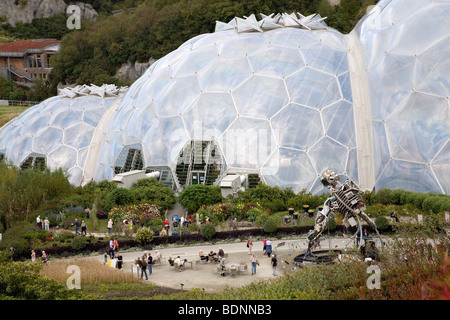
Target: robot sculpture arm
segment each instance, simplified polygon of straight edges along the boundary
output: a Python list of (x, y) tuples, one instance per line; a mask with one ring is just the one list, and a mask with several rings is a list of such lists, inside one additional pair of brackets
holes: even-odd
[(306, 255), (310, 255), (312, 251), (317, 245), (320, 237), (326, 228), (328, 220), (334, 216), (335, 212), (340, 212), (344, 217), (343, 222), (347, 227), (358, 225), (358, 233), (362, 239), (362, 235), (360, 217), (366, 221), (376, 232), (379, 236), (376, 226), (364, 212), (365, 204), (362, 198), (360, 189), (353, 181), (348, 180), (343, 184), (339, 184), (339, 177), (335, 172), (328, 170), (324, 172), (323, 171), (321, 180), (322, 184), (330, 189), (331, 196), (324, 201), (323, 210), (318, 212), (315, 221), (314, 229), (307, 235), (308, 247)]

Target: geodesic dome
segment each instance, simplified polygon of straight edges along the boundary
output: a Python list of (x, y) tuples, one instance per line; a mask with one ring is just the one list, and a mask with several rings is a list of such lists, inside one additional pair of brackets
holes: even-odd
[(376, 188), (400, 188), (423, 192), (450, 193), (450, 114), (449, 110), (450, 82), (450, 19), (450, 2), (437, 0), (419, 1), (380, 1), (370, 13), (354, 28), (360, 40), (370, 96), (373, 151), (374, 178)]
[(28, 109), (4, 126), (0, 131), (0, 150), (9, 161), (23, 168), (40, 164), (44, 164), (53, 170), (61, 167), (68, 172), (70, 184), (80, 185), (86, 163), (86, 157), (91, 140), (98, 123), (106, 111), (116, 101), (119, 91), (109, 86), (98, 87), (92, 86), (78, 86), (72, 89), (67, 88), (62, 90), (60, 95), (50, 98)]
[[(220, 31), (195, 37), (151, 66), (147, 72), (130, 87), (109, 123), (99, 156), (96, 180), (111, 179), (116, 160), (126, 146), (141, 146), (143, 160), (146, 166), (164, 166), (175, 169), (181, 150), (192, 141), (213, 141), (222, 156), (219, 160), (226, 165), (227, 169), (253, 170), (260, 173), (267, 183), (294, 187), (298, 191), (302, 188), (311, 189), (317, 179), (317, 173), (332, 166), (345, 174), (349, 172), (355, 177), (356, 144), (353, 127), (353, 108), (345, 42), (342, 34), (315, 20), (315, 32), (302, 28), (285, 28), (276, 17), (278, 28), (259, 33), (239, 31), (239, 21), (234, 20)], [(335, 155), (326, 162), (320, 160), (325, 150)], [(296, 19), (291, 15), (282, 15), (281, 20)], [(279, 171), (275, 170), (279, 164), (285, 167)], [(350, 130), (342, 130), (342, 126), (348, 126)]]
[[(252, 15), (244, 19), (236, 18), (227, 23), (217, 22), (215, 32), (194, 37), (152, 65), (112, 107), (104, 112), (90, 140), (81, 180), (82, 184), (92, 180), (112, 180), (116, 174), (138, 169), (161, 172), (160, 179), (177, 190), (190, 183), (218, 184), (228, 174), (246, 174), (256, 176), (268, 184), (319, 193), (325, 191), (319, 179), (324, 170), (330, 169), (341, 175), (341, 180), (351, 178), (364, 189), (398, 188), (421, 192), (450, 193), (450, 128), (448, 75), (450, 71), (449, 26), (450, 1), (434, 0), (385, 0), (378, 3), (350, 34), (344, 35), (326, 26), (321, 17), (314, 15), (306, 17), (298, 13), (264, 16), (259, 21)], [(0, 134), (1, 138), (11, 129), (4, 129)], [(18, 143), (27, 144), (25, 138)]]

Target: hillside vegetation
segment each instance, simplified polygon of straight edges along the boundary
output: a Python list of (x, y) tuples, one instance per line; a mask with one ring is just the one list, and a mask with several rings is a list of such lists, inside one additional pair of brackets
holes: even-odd
[(368, 6), (375, 4), (378, 0), (341, 0), (339, 5), (331, 6), (328, 0), (251, 0), (245, 1), (223, 0), (86, 0), (84, 2), (92, 5), (99, 13), (97, 21), (83, 21), (81, 30), (69, 30), (66, 25), (67, 15), (62, 14), (48, 18), (36, 19), (31, 23), (19, 23), (14, 27), (5, 22), (0, 16), (0, 39), (5, 42), (18, 39), (37, 38), (55, 38), (61, 40), (61, 51), (50, 61), (54, 69), (48, 83), (41, 84), (41, 96), (26, 99), (31, 100), (36, 99), (43, 100), (57, 93), (56, 88), (59, 83), (68, 84), (92, 84), (101, 85), (105, 83), (120, 85), (131, 85), (131, 81), (125, 82), (115, 77), (116, 72), (121, 65), (127, 62), (148, 62), (150, 58), (158, 59), (179, 47), (182, 43), (200, 34), (214, 32), (216, 21), (228, 22), (236, 16), (241, 17), (253, 14), (260, 18), (259, 13), (300, 12), (305, 15), (316, 13), (327, 17), (326, 24), (344, 33), (349, 33), (365, 13)]
[(334, 27), (344, 33), (351, 31), (355, 24), (364, 14), (368, 6), (374, 4), (376, 0), (341, 0), (341, 4), (333, 7), (325, 0), (318, 1), (306, 0), (301, 1), (285, 0), (251, 0), (243, 2), (232, 0), (211, 1), (207, 0), (154, 0), (145, 2), (132, 11), (127, 11), (100, 19), (95, 23), (85, 23), (82, 30), (73, 32), (63, 37), (61, 51), (52, 62), (54, 67), (51, 79), (52, 87), (61, 82), (65, 83), (92, 83), (98, 85), (105, 83), (114, 83), (118, 85), (123, 85), (114, 76), (118, 68), (127, 61), (136, 62), (146, 62), (151, 58), (158, 59), (179, 47), (184, 42), (197, 35), (214, 31), (216, 20), (227, 22), (236, 16), (241, 17), (253, 14), (280, 12), (301, 12), (305, 14), (318, 13), (324, 16), (328, 16), (327, 22), (329, 26)]

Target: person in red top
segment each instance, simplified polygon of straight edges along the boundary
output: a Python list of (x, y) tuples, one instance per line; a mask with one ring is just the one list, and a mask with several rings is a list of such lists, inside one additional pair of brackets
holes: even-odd
[(251, 236), (250, 236), (247, 242), (247, 245), (249, 252), (248, 254), (252, 254), (252, 245), (253, 245)]
[(165, 228), (168, 228), (170, 225), (169, 221), (166, 219), (163, 225)]

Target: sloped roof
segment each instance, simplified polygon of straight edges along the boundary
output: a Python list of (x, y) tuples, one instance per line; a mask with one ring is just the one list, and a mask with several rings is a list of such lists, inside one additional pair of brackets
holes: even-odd
[(49, 39), (41, 40), (36, 40), (30, 39), (32, 40), (23, 40), (2, 44), (0, 46), (0, 55), (11, 54), (24, 54), (27, 52), (37, 52), (42, 50), (49, 46), (56, 44), (60, 44), (58, 40), (47, 40)]

